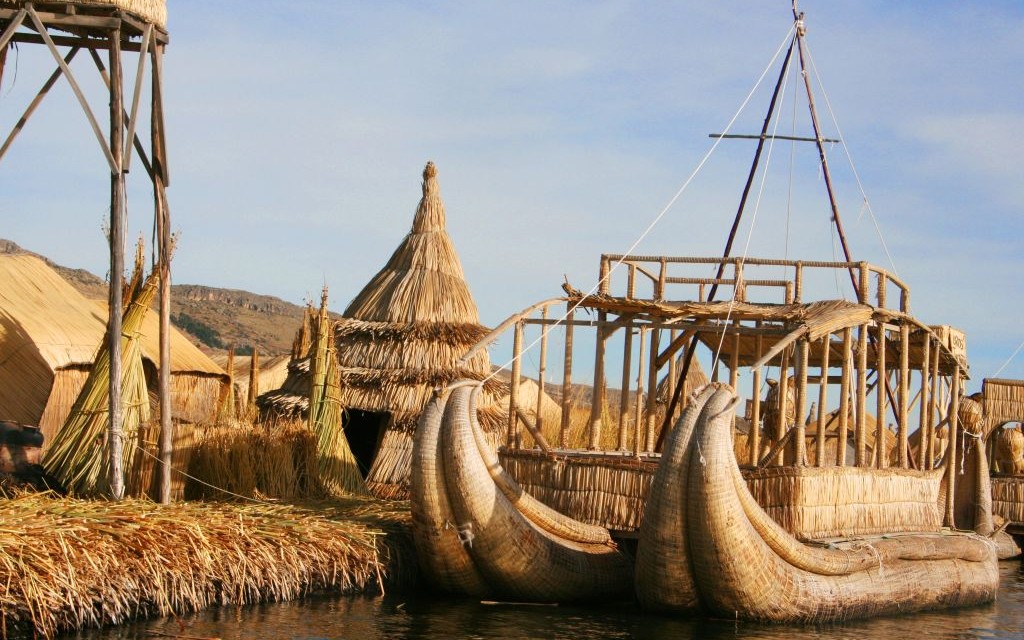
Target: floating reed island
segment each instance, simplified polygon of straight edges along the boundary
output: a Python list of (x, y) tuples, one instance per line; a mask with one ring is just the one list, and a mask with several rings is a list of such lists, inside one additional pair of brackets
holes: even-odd
[(185, 502), (162, 506), (146, 500), (105, 501), (64, 498), (49, 494), (25, 494), (0, 501), (0, 613), (3, 635), (25, 633), (46, 638), (63, 631), (123, 623), (129, 620), (155, 616), (180, 615), (216, 605), (244, 605), (268, 601), (283, 601), (318, 593), (378, 592), (411, 583), (415, 578), (415, 563), (408, 534), (408, 505), (358, 498), (336, 499), (300, 504)]

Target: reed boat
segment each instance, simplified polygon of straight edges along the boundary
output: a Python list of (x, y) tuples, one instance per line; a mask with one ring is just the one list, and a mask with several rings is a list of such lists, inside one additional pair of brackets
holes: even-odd
[[(565, 282), (563, 296), (541, 301), (509, 317), (463, 356), (465, 362), (509, 332), (513, 334), (506, 431), (496, 456), (482, 446), (454, 446), (456, 436), (469, 443), (475, 417), (468, 389), (441, 390), (420, 422), (414, 459), (413, 509), (417, 540), (427, 575), (451, 592), (546, 600), (583, 591), (532, 593), (523, 584), (565, 570), (593, 571), (599, 557), (603, 572), (591, 574), (593, 584), (619, 580), (621, 557), (603, 550), (608, 542), (552, 534), (529, 514), (547, 504), (546, 517), (577, 533), (590, 524), (636, 555), (632, 579), (637, 600), (645, 609), (783, 622), (826, 621), (992, 601), (998, 586), (997, 559), (1005, 539), (992, 517), (988, 473), (959, 476), (966, 439), (964, 382), (969, 376), (965, 333), (951, 326), (923, 322), (910, 312), (910, 287), (890, 271), (851, 257), (830, 186), (828, 211), (845, 254), (841, 260), (797, 260), (730, 255), (775, 107), (774, 97), (758, 146), (723, 257), (614, 254), (601, 255), (596, 286), (586, 293)], [(794, 5), (794, 34), (776, 89), (777, 97), (791, 57), (803, 60), (803, 18)], [(546, 549), (494, 568), (494, 558), (521, 555), (520, 530)], [(815, 137), (819, 153), (824, 182), (831, 185), (823, 141), (807, 85)], [(474, 464), (473, 482), (461, 466)], [(589, 385), (579, 383), (584, 368)]]
[(676, 612), (706, 610), (715, 615), (774, 622), (816, 622), (975, 604), (994, 600), (999, 583), (994, 542), (976, 534), (948, 530), (833, 539), (821, 544), (802, 544), (765, 513), (752, 496), (738, 468), (731, 441), (734, 408), (739, 398), (730, 385), (715, 382), (695, 393), (669, 438), (657, 473), (640, 538), (636, 574), (638, 599), (645, 608)]
[(420, 561), (430, 581), (444, 591), (476, 597), (535, 602), (555, 602), (621, 600), (631, 597), (632, 563), (615, 545), (606, 529), (573, 520), (533, 499), (505, 473), (477, 421), (476, 402), (482, 383), (462, 380), (444, 389), (431, 401), (421, 418), (415, 438), (410, 489), (414, 539)]

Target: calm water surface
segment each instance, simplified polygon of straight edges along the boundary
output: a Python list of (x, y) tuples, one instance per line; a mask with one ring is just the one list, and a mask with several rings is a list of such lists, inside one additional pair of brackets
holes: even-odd
[(243, 639), (258, 638), (301, 640), (351, 639), (356, 640), (470, 638), (760, 638), (772, 640), (822, 638), (865, 640), (872, 638), (905, 638), (909, 640), (933, 640), (951, 638), (1024, 638), (1024, 567), (1019, 560), (1000, 562), (1001, 586), (996, 603), (972, 608), (876, 619), (842, 624), (798, 627), (749, 624), (707, 619), (687, 620), (644, 614), (632, 606), (599, 607), (571, 607), (495, 605), (406, 594), (390, 594), (384, 597), (322, 597), (298, 602), (212, 610), (176, 619), (161, 619), (104, 630), (69, 635), (64, 638), (93, 639), (125, 639), (162, 637)]

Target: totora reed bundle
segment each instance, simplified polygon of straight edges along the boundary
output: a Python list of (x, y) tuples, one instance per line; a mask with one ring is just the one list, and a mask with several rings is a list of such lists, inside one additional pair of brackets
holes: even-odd
[(367, 490), (355, 458), (342, 429), (342, 413), (339, 371), (333, 335), (333, 323), (328, 319), (327, 304), (327, 288), (324, 286), (319, 314), (315, 322), (315, 334), (311, 354), (310, 403), (308, 415), (309, 428), (316, 435), (317, 449), (317, 465), (324, 488), (331, 494), (366, 494)]
[(411, 565), (411, 541), (398, 533), (406, 527), (408, 514), (360, 498), (302, 506), (285, 505), (210, 503), (157, 504), (136, 500), (113, 502), (53, 498), (46, 494), (29, 494), (0, 502), (0, 516), (6, 524), (0, 529), (0, 612), (4, 633), (27, 631), (46, 638), (62, 631), (119, 623), (148, 616), (179, 615), (215, 605), (239, 605), (292, 599), (317, 592), (357, 592), (381, 586), (390, 566), (389, 584), (410, 579), (402, 567)]
[[(109, 492), (110, 459), (108, 454), (110, 353), (105, 339), (98, 351), (87, 379), (67, 419), (50, 446), (43, 462), (44, 468), (75, 493), (81, 495), (94, 495)], [(122, 433), (123, 469), (131, 469), (140, 425), (149, 419), (149, 401), (141, 353), (140, 333), (145, 316), (155, 296), (159, 280), (157, 271), (152, 272), (142, 283), (142, 268), (137, 256), (135, 273), (126, 296), (129, 301), (123, 314), (121, 343), (122, 355)]]

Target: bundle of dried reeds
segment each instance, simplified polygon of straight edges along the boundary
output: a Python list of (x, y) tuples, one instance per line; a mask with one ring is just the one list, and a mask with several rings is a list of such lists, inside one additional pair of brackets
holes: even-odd
[(45, 494), (29, 494), (0, 502), (0, 515), (5, 523), (0, 533), (0, 611), (4, 632), (23, 629), (44, 638), (62, 631), (111, 624), (154, 615), (178, 615), (215, 605), (243, 605), (257, 602), (286, 600), (321, 591), (354, 592), (379, 586), (390, 565), (399, 577), (408, 565), (411, 539), (395, 540), (393, 534), (405, 528), (409, 516), (394, 508), (357, 498), (300, 506), (187, 502), (161, 506), (147, 501), (127, 500), (116, 503), (55, 498)]
[(278, 499), (290, 499), (318, 497), (324, 494), (317, 470), (316, 447), (315, 437), (303, 421), (281, 421), (256, 427), (250, 423), (222, 426), (209, 426), (200, 430), (189, 461), (188, 473), (191, 477), (185, 488), (185, 499), (224, 499), (228, 493), (244, 497), (266, 497)]
[[(88, 377), (67, 419), (49, 447), (43, 462), (44, 468), (77, 495), (92, 495), (109, 491), (109, 457), (107, 453), (107, 433), (109, 426), (109, 393), (110, 353), (105, 339), (98, 351)], [(130, 286), (131, 294), (122, 322), (122, 407), (123, 469), (131, 469), (139, 425), (149, 420), (149, 402), (141, 354), (139, 331), (155, 295), (159, 279), (155, 271), (140, 283), (141, 271), (137, 270)]]
[(355, 458), (342, 429), (342, 409), (339, 376), (333, 332), (333, 323), (328, 319), (327, 304), (327, 290), (326, 285), (323, 290), (320, 310), (314, 325), (313, 346), (310, 353), (312, 374), (309, 394), (310, 406), (308, 413), (308, 425), (316, 439), (317, 463), (322, 485), (330, 494), (366, 494), (367, 490)]
[(1005, 476), (996, 476), (991, 479), (992, 499), (992, 508), (993, 514), (1000, 516), (1007, 521), (1015, 523), (1024, 523), (1024, 476), (1009, 477)]
[(232, 344), (228, 350), (227, 357), (227, 361), (225, 369), (228, 375), (228, 379), (227, 384), (222, 387), (221, 396), (218, 401), (218, 406), (216, 422), (221, 424), (233, 421), (237, 418), (237, 411), (235, 402), (234, 385), (234, 362), (235, 358), (234, 347)]

